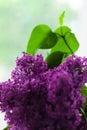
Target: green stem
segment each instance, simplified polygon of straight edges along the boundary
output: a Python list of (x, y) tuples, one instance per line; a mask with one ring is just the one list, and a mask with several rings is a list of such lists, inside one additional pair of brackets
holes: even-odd
[(82, 107), (81, 109), (80, 109), (84, 117), (86, 122), (87, 122), (87, 116), (84, 110), (83, 109)]

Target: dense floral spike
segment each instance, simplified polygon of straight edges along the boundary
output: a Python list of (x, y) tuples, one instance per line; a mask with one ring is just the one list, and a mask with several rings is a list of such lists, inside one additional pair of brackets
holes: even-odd
[[(5, 118), (10, 126), (17, 126), (13, 129), (27, 130), (34, 127), (33, 124), (40, 125), (38, 124), (42, 125), (44, 121), (45, 116), (44, 111), (45, 111), (44, 108), (46, 98), (46, 94), (47, 92), (45, 82), (44, 83), (42, 74), (47, 70), (47, 63), (44, 62), (42, 56), (40, 55), (35, 56), (31, 56), (25, 53), (24, 54), (22, 58), (17, 58), (15, 71), (13, 70), (11, 79), (10, 79), (7, 81), (2, 83), (0, 89), (1, 96), (0, 100), (1, 102), (0, 106), (2, 111), (6, 113)], [(40, 121), (41, 119), (41, 123)], [(35, 122), (36, 120), (36, 124)]]
[(47, 109), (48, 115), (49, 116), (51, 120), (54, 125), (53, 126), (54, 129), (52, 130), (77, 130), (79, 126), (82, 121), (82, 118), (80, 114), (80, 109), (82, 106), (82, 104), (85, 100), (85, 98), (81, 96), (81, 94), (80, 89), (76, 88), (75, 89), (75, 84), (74, 84), (72, 75), (67, 72), (63, 70), (58, 71), (56, 67), (54, 70), (48, 73), (47, 72), (47, 77), (45, 76), (47, 80), (48, 84), (48, 101), (49, 105), (47, 105)]
[(12, 71), (11, 77), (12, 78), (7, 81), (0, 84), (0, 108), (2, 112), (5, 112), (5, 119), (11, 127), (9, 130), (71, 130), (85, 130), (87, 124), (86, 123), (83, 119), (80, 110), (85, 99), (81, 94), (80, 88), (87, 82), (87, 59), (75, 56), (72, 56), (67, 59), (66, 62), (57, 67), (52, 70), (48, 70), (47, 65), (47, 63), (43, 61), (43, 59), (41, 55), (31, 56), (26, 53), (23, 53), (23, 57), (21, 58), (17, 58), (16, 64), (16, 68)]

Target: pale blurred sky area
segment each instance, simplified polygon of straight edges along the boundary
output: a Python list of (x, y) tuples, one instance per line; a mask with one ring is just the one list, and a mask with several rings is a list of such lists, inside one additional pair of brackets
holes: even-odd
[[(58, 26), (58, 17), (61, 13), (61, 12), (65, 10), (66, 14), (65, 19), (65, 24), (69, 26), (76, 35), (77, 38), (80, 44), (80, 47), (76, 54), (82, 56), (87, 56), (87, 31), (87, 0), (0, 0), (0, 82), (7, 80), (10, 76), (10, 74), (12, 70), (15, 66), (15, 60), (17, 56), (21, 56), (21, 52), (26, 51), (26, 46), (31, 32), (34, 27), (39, 24), (46, 24), (50, 26), (54, 31)], [(0, 114), (0, 130), (2, 130), (6, 125), (5, 121), (4, 120), (4, 114)]]

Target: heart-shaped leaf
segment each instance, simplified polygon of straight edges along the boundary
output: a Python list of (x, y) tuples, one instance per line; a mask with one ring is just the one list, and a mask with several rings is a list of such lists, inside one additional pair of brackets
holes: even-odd
[(48, 67), (51, 68), (53, 68), (59, 65), (60, 64), (61, 64), (64, 54), (65, 53), (60, 52), (56, 51), (58, 52), (54, 52), (48, 55), (47, 59), (46, 57), (46, 62), (48, 63)]
[(30, 38), (28, 42), (27, 49), (27, 53), (31, 54), (35, 54), (35, 52), (36, 52), (38, 48), (43, 49), (48, 49), (52, 47), (56, 44), (57, 40), (57, 38), (56, 34), (52, 32), (52, 30), (48, 27), (50, 26), (44, 25), (39, 25), (35, 27), (32, 32)]

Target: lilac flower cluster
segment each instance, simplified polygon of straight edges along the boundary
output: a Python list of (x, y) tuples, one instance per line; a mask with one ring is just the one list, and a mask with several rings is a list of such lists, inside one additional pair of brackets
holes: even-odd
[[(83, 58), (75, 56), (72, 56), (68, 58), (65, 63), (61, 64), (59, 67), (55, 68), (46, 74), (48, 78), (48, 86), (47, 84), (48, 92), (48, 100), (52, 105), (48, 107), (48, 111), (50, 116), (50, 118), (52, 118), (55, 123), (56, 121), (56, 130), (85, 130), (85, 129), (87, 125), (82, 116), (80, 113), (81, 113), (82, 104), (84, 103), (85, 99), (86, 98), (81, 95), (81, 88), (87, 81), (87, 58)], [(53, 129), (55, 130), (55, 128)], [(82, 123), (83, 122), (85, 123)]]
[(56, 68), (58, 69), (62, 70), (61, 69), (66, 71), (72, 75), (73, 81), (75, 85), (75, 88), (79, 88), (83, 86), (87, 81), (87, 58), (83, 57), (85, 58), (78, 57), (74, 55), (69, 57), (68, 57), (65, 63), (60, 65), (60, 66)]
[(9, 130), (71, 130), (85, 130), (86, 126), (87, 126), (86, 122), (82, 123), (83, 121), (83, 117), (82, 117), (80, 109), (81, 109), (82, 105), (85, 101), (85, 99), (81, 94), (81, 88), (87, 81), (87, 59), (75, 56), (72, 56), (67, 59), (64, 63), (57, 67), (53, 69), (52, 70), (48, 69), (47, 64), (43, 59), (41, 55), (31, 56), (26, 53), (23, 53), (23, 57), (19, 58), (17, 58), (16, 65), (15, 69), (12, 72), (11, 77), (8, 81), (1, 83), (0, 84), (0, 110), (5, 113), (5, 119), (10, 127)]

